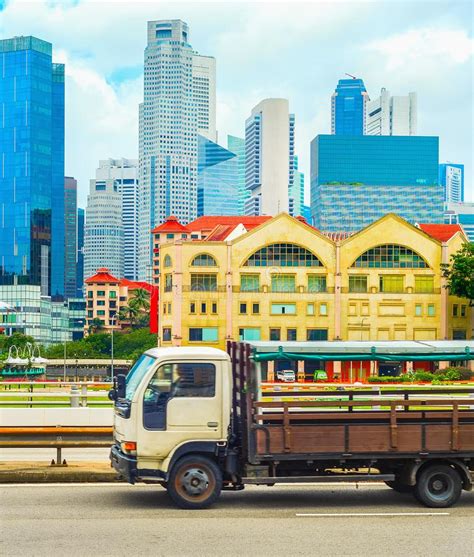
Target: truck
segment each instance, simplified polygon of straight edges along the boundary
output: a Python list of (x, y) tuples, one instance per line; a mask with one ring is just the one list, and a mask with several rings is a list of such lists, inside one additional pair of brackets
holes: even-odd
[(150, 349), (139, 358), (127, 376), (118, 375), (108, 396), (114, 401), (114, 442), (110, 454), (111, 464), (122, 478), (133, 484), (139, 482), (161, 484), (179, 508), (200, 509), (213, 505), (223, 490), (237, 491), (249, 484), (272, 486), (281, 483), (367, 482), (382, 481), (398, 493), (412, 493), (421, 504), (435, 508), (449, 507), (457, 502), (463, 490), (471, 490), (474, 465), (474, 403), (472, 386), (394, 386), (389, 392), (378, 386), (327, 385), (315, 384), (312, 391), (304, 390), (297, 385), (288, 393), (289, 384), (262, 392), (262, 383), (270, 367), (281, 362), (316, 362), (318, 368), (327, 360), (382, 361), (469, 361), (474, 359), (474, 341), (443, 341), (431, 343), (345, 342), (232, 342), (225, 351), (212, 347), (171, 347)]

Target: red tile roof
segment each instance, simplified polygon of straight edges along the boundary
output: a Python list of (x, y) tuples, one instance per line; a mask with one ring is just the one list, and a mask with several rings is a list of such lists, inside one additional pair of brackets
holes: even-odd
[(191, 232), (196, 232), (204, 230), (212, 230), (219, 225), (233, 225), (234, 227), (241, 223), (248, 230), (252, 229), (269, 220), (274, 217), (268, 216), (202, 216), (188, 224), (187, 227)]
[(108, 283), (119, 284), (120, 280), (115, 277), (111, 274), (110, 275), (109, 269), (105, 268), (100, 268), (95, 275), (84, 280), (85, 284), (100, 283)]
[(442, 242), (447, 241), (452, 237), (459, 231), (463, 232), (461, 226), (457, 224), (418, 224), (419, 228), (427, 234), (436, 239)]
[(189, 232), (188, 227), (180, 223), (176, 217), (171, 215), (160, 225), (156, 227), (152, 230), (152, 233), (169, 232), (180, 232), (185, 233)]
[(152, 291), (153, 287), (152, 285), (146, 282), (142, 281), (132, 281), (124, 278), (120, 280), (120, 286), (124, 286), (128, 288), (129, 290), (140, 289), (144, 289), (150, 292)]
[(239, 224), (231, 225), (226, 225), (220, 224), (222, 225), (218, 225), (207, 235), (206, 240), (211, 241), (224, 241), (229, 235)]

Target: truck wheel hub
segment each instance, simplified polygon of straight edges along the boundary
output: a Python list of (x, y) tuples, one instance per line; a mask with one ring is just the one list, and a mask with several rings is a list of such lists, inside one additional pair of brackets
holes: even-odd
[(208, 488), (209, 484), (209, 476), (201, 469), (193, 468), (187, 470), (183, 476), (182, 480), (182, 484), (187, 493), (191, 495), (200, 495)]

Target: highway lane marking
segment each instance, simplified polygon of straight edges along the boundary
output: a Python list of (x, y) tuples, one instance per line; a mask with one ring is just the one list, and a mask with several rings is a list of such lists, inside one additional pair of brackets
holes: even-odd
[(296, 517), (389, 517), (412, 516), (448, 516), (451, 514), (448, 512), (403, 512), (385, 513), (379, 512), (381, 513), (296, 513)]

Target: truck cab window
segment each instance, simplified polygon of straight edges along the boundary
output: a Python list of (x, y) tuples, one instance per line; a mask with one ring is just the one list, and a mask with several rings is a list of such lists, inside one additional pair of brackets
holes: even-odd
[(216, 369), (214, 365), (209, 363), (191, 363), (175, 363), (165, 364), (159, 367), (150, 381), (144, 393), (143, 406), (143, 419), (145, 429), (166, 430), (166, 410), (169, 400), (176, 398), (189, 397), (198, 398), (215, 396)]

